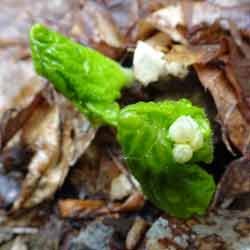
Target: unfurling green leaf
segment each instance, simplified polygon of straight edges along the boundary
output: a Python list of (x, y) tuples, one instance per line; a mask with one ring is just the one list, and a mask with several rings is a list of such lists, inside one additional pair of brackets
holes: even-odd
[(120, 97), (120, 91), (131, 79), (131, 73), (127, 70), (123, 69), (118, 63), (89, 48), (83, 46), (67, 38), (60, 34), (38, 24), (33, 26), (30, 35), (30, 44), (32, 51), (33, 62), (37, 73), (47, 78), (55, 87), (59, 91), (73, 102), (89, 117), (95, 122), (104, 123), (115, 125), (116, 123), (119, 107), (115, 100)]

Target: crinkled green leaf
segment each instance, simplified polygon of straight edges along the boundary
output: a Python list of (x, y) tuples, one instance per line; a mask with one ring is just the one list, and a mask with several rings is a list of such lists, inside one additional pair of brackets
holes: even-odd
[(67, 97), (72, 101), (89, 117), (94, 121), (98, 120), (102, 123), (116, 124), (119, 107), (114, 101), (120, 97), (121, 88), (131, 80), (131, 75), (116, 62), (89, 48), (87, 48), (67, 38), (60, 34), (41, 25), (34, 25), (30, 33), (30, 43), (32, 51), (33, 62), (37, 73), (45, 77), (52, 82), (56, 89)]
[(177, 118), (184, 115), (191, 116), (198, 124), (204, 138), (204, 143), (203, 147), (194, 153), (191, 163), (200, 162), (211, 163), (213, 159), (213, 154), (212, 131), (209, 122), (203, 109), (192, 105), (190, 101), (183, 99), (177, 102), (175, 101), (151, 102), (140, 102), (126, 107), (121, 110), (119, 118), (118, 138), (122, 145), (126, 156), (128, 159), (139, 158), (142, 163), (155, 169), (155, 171), (163, 166), (171, 164), (175, 164), (172, 154), (173, 143), (168, 136), (168, 129)]
[[(203, 110), (194, 106), (188, 100), (181, 100), (177, 102), (173, 101), (141, 103), (130, 105), (121, 110), (118, 125), (118, 139), (123, 149), (124, 155), (132, 172), (141, 184), (144, 191), (148, 198), (159, 207), (178, 217), (187, 217), (193, 214), (201, 214), (205, 212), (213, 194), (215, 187), (213, 179), (203, 170), (194, 164), (200, 162), (210, 163), (213, 158), (212, 133), (208, 120)], [(172, 156), (173, 144), (168, 135), (168, 129), (175, 120), (182, 115), (189, 115), (197, 122), (202, 132), (204, 139), (204, 144), (202, 148), (194, 153), (194, 156), (188, 164), (180, 164), (176, 163)]]

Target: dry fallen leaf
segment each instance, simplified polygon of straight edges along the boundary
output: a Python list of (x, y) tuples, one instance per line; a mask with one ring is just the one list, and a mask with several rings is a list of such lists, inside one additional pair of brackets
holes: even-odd
[(77, 219), (82, 218), (95, 217), (103, 215), (107, 215), (115, 213), (123, 213), (139, 211), (144, 205), (144, 197), (140, 192), (135, 192), (122, 203), (120, 202), (113, 202), (109, 203), (102, 200), (87, 200), (67, 199), (58, 201), (58, 206), (60, 214), (63, 218), (72, 218)]
[(237, 105), (237, 99), (235, 94), (229, 82), (225, 77), (222, 70), (216, 68), (211, 66), (206, 66), (196, 65), (195, 69), (201, 82), (205, 89), (209, 90), (213, 97), (218, 111), (218, 117), (222, 127), (224, 134), (243, 155), (250, 141), (250, 126), (244, 118)]
[(98, 213), (98, 209), (99, 210), (105, 206), (105, 202), (100, 200), (78, 200), (70, 199), (66, 199), (64, 200), (60, 200), (58, 203), (58, 207), (60, 215), (64, 218), (79, 218), (79, 214), (84, 212), (86, 215), (91, 213), (93, 214)]
[(28, 118), (35, 107), (39, 103), (38, 97), (38, 93), (43, 89), (45, 85), (43, 80), (36, 75), (33, 69), (32, 62), (29, 60), (21, 60), (17, 57), (20, 50), (13, 48), (8, 48), (10, 49), (0, 50), (0, 150), (7, 142), (23, 125), (23, 124)]
[(25, 123), (24, 127), (21, 131), (21, 142), (31, 148), (34, 153), (28, 167), (28, 172), (22, 184), (22, 190), (20, 195), (14, 205), (13, 210), (17, 211), (18, 209), (32, 207), (38, 204), (44, 200), (51, 199), (58, 188), (62, 186), (70, 168), (83, 153), (95, 135), (95, 131), (90, 125), (88, 121), (80, 114), (65, 100), (59, 103), (49, 103), (45, 98), (42, 103), (35, 110), (32, 114), (31, 118)]
[(38, 107), (23, 128), (21, 137), (25, 144), (29, 145), (35, 153), (34, 154), (28, 167), (28, 172), (22, 185), (22, 191), (20, 196), (14, 204), (14, 210), (30, 207), (36, 205), (55, 192), (58, 182), (60, 182), (60, 171), (57, 175), (56, 173), (49, 178), (48, 177), (51, 169), (55, 168), (59, 158), (60, 152), (60, 115), (58, 105), (51, 106), (44, 100), (43, 104)]
[(237, 47), (236, 40), (228, 39), (229, 55), (228, 61), (226, 64), (225, 69), (226, 75), (233, 87), (237, 97), (238, 103), (240, 110), (248, 122), (250, 121), (250, 116), (249, 112), (250, 104), (250, 74), (249, 76), (250, 68), (250, 45), (242, 41), (240, 43), (242, 45)]
[(241, 158), (233, 161), (228, 165), (226, 170), (223, 176), (220, 181), (215, 198), (214, 204), (216, 205), (220, 205), (224, 203), (228, 200), (232, 200), (237, 198), (241, 196), (239, 195), (250, 193), (250, 162), (248, 158), (243, 157)]

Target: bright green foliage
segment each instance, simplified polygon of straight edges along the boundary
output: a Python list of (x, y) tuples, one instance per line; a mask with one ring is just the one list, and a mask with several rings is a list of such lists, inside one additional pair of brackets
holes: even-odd
[[(186, 218), (196, 214), (200, 215), (205, 213), (215, 189), (214, 179), (196, 164), (200, 162), (211, 163), (213, 156), (212, 133), (208, 120), (203, 110), (194, 106), (187, 100), (144, 103), (140, 102), (126, 107), (121, 110), (115, 100), (120, 97), (121, 90), (132, 78), (131, 73), (125, 70), (118, 64), (95, 51), (76, 43), (56, 32), (50, 30), (41, 25), (34, 25), (30, 34), (30, 40), (34, 65), (37, 72), (52, 82), (56, 89), (73, 102), (79, 110), (85, 113), (94, 124), (109, 124), (117, 128), (117, 137), (122, 147), (125, 158), (131, 171), (140, 183), (145, 194), (156, 206), (178, 217)], [(184, 164), (177, 163), (173, 157), (174, 142), (169, 138), (169, 127), (181, 116), (191, 117), (198, 125), (203, 141), (202, 147), (193, 152), (191, 160)]]
[[(215, 187), (212, 177), (193, 163), (202, 162), (210, 163), (213, 158), (212, 133), (207, 119), (203, 110), (193, 106), (188, 100), (181, 100), (177, 102), (173, 101), (141, 103), (130, 105), (121, 110), (118, 125), (118, 140), (122, 146), (124, 155), (132, 172), (141, 184), (144, 192), (151, 201), (161, 208), (178, 217), (188, 217), (194, 214), (203, 214), (206, 210), (214, 191)], [(194, 153), (193, 157), (188, 164), (180, 164), (176, 163), (172, 156), (173, 144), (168, 135), (168, 130), (170, 126), (176, 119), (183, 115), (189, 115), (198, 123), (204, 138), (204, 144), (202, 148)]]
[(115, 100), (120, 97), (120, 89), (131, 80), (131, 75), (116, 62), (89, 48), (87, 48), (73, 41), (54, 31), (48, 29), (40, 24), (34, 25), (30, 33), (30, 43), (32, 51), (32, 56), (35, 68), (37, 73), (45, 77), (52, 82), (56, 89), (67, 97), (77, 105), (94, 122), (113, 124), (117, 121), (117, 115), (119, 111), (119, 107)]

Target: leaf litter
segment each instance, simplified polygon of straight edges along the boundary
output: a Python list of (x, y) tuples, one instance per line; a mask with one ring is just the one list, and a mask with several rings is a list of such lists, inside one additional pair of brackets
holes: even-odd
[[(249, 182), (249, 154), (250, 132), (249, 128), (250, 40), (250, 7), (247, 1), (188, 1), (185, 5), (179, 1), (115, 1), (36, 1), (30, 10), (31, 2), (27, 0), (17, 1), (1, 1), (2, 15), (0, 19), (0, 137), (0, 249), (126, 249), (227, 249), (244, 250), (249, 248), (249, 203), (247, 203), (250, 191)], [(194, 93), (190, 91), (190, 98), (206, 106), (210, 114), (210, 121), (214, 123), (216, 150), (224, 146), (225, 162), (231, 163), (208, 168), (212, 174), (216, 167), (220, 169), (217, 192), (209, 213), (204, 218), (195, 218), (185, 221), (170, 217), (151, 205), (142, 194), (123, 162), (121, 151), (115, 140), (114, 131), (107, 128), (92, 128), (88, 120), (76, 111), (70, 103), (57, 93), (42, 79), (36, 76), (32, 68), (27, 36), (30, 26), (37, 21), (51, 26), (82, 43), (92, 47), (111, 57), (131, 66), (131, 53), (136, 47), (138, 40), (145, 42), (164, 55), (169, 61), (185, 65), (189, 74), (183, 80), (178, 73), (142, 88), (138, 82), (129, 90), (125, 90), (121, 103), (129, 103), (141, 100), (154, 100), (176, 96), (187, 87), (186, 81), (191, 81), (190, 85), (200, 85)]]

